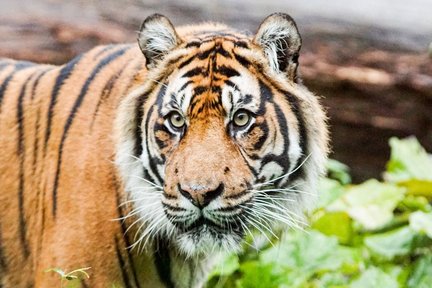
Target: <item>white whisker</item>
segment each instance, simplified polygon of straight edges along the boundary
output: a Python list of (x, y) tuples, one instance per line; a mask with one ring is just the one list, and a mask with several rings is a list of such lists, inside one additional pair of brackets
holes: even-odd
[(163, 189), (163, 187), (152, 182), (144, 178), (140, 177), (136, 175), (131, 175), (131, 177), (134, 177), (146, 182), (147, 183), (151, 185), (160, 189)]

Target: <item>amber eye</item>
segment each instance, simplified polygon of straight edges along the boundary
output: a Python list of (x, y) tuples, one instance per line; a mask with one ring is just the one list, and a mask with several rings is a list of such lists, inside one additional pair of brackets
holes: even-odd
[(169, 119), (170, 124), (175, 128), (179, 129), (183, 127), (185, 124), (185, 120), (181, 114), (177, 112), (171, 112), (168, 119)]
[(233, 122), (235, 126), (239, 127), (243, 127), (247, 125), (250, 122), (251, 116), (247, 111), (243, 110), (240, 110), (236, 112), (233, 118)]

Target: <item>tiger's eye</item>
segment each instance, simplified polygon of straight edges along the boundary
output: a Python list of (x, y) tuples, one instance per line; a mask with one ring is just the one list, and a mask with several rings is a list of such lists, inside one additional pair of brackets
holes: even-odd
[(245, 126), (249, 123), (251, 116), (246, 111), (242, 110), (241, 110), (237, 112), (236, 112), (234, 116), (233, 121), (236, 126), (241, 127)]
[(173, 127), (178, 128), (182, 128), (185, 124), (185, 119), (177, 112), (172, 112), (169, 118), (170, 123)]

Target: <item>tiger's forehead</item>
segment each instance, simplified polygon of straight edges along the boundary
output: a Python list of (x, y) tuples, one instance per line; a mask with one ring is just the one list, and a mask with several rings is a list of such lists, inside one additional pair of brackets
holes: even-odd
[(194, 45), (198, 46), (205, 42), (214, 40), (215, 38), (219, 38), (223, 37), (223, 40), (236, 42), (239, 41), (249, 42), (253, 36), (247, 31), (243, 31), (241, 32), (234, 29), (223, 24), (217, 23), (205, 23), (199, 25), (179, 27), (177, 30), (183, 41), (189, 46)]
[[(217, 36), (212, 35), (207, 41), (202, 40), (194, 44), (196, 40), (192, 40), (185, 45), (189, 47), (190, 52), (179, 60), (176, 71), (171, 76), (168, 80), (168, 84), (164, 99), (167, 106), (175, 106), (190, 118), (204, 118), (212, 116), (225, 116), (232, 110), (244, 102), (254, 105), (251, 100), (259, 91), (257, 81), (252, 75), (247, 68), (242, 65), (238, 60), (235, 52), (239, 45), (244, 49), (246, 44), (245, 40), (235, 37), (231, 35)], [(243, 98), (247, 99), (247, 101), (242, 101)], [(238, 41), (243, 41), (240, 45)]]

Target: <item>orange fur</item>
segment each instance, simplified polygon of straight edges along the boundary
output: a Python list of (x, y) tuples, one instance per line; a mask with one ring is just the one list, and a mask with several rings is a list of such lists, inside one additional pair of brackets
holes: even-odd
[[(114, 45), (97, 47), (61, 66), (37, 65), (9, 60), (0, 61), (0, 177), (0, 287), (59, 287), (59, 276), (45, 269), (58, 267), (67, 271), (90, 266), (90, 278), (81, 282), (82, 287), (108, 287), (113, 284), (128, 287), (170, 287), (172, 279), (163, 279), (159, 270), (165, 263), (155, 265), (156, 254), (164, 250), (156, 245), (155, 251), (127, 249), (141, 233), (136, 215), (123, 221), (115, 220), (136, 211), (134, 205), (123, 205), (129, 198), (129, 190), (141, 187), (130, 187), (124, 167), (131, 164), (115, 159), (126, 148), (132, 150), (128, 141), (142, 135), (143, 125), (163, 126), (165, 119), (151, 108), (159, 108), (157, 98), (165, 83), (180, 78), (178, 74), (204, 67), (206, 74), (190, 76), (191, 89), (204, 87), (200, 97), (192, 98), (187, 112), (188, 130), (183, 139), (178, 141), (163, 129), (150, 128), (152, 141), (162, 143), (158, 156), (166, 159), (163, 196), (165, 200), (180, 199), (178, 187), (181, 183), (194, 183), (207, 188), (189, 190), (190, 196), (201, 205), (205, 200), (205, 194), (216, 189), (220, 183), (224, 184), (222, 204), (229, 208), (238, 204), (238, 196), (247, 192), (249, 200), (254, 197), (251, 184), (258, 184), (273, 175), (261, 175), (261, 179), (251, 171), (254, 161), (284, 147), (280, 143), (290, 143), (294, 152), (284, 158), (304, 159), (308, 150), (312, 159), (306, 165), (305, 182), (313, 184), (320, 173), (327, 154), (327, 131), (324, 114), (315, 97), (303, 87), (293, 82), (296, 65), (288, 66), (287, 74), (273, 72), (270, 68), (263, 50), (255, 40), (219, 24), (206, 23), (200, 26), (189, 26), (177, 29), (181, 39), (176, 40), (176, 47), (155, 64), (147, 63), (137, 45)], [(272, 103), (263, 105), (265, 115), (255, 115), (256, 125), (267, 123), (267, 132), (260, 126), (253, 129), (245, 136), (235, 138), (226, 132), (226, 112), (220, 92), (233, 71), (244, 77), (243, 81), (256, 88), (253, 97), (262, 99), (260, 87), (273, 96)], [(205, 279), (206, 263), (199, 252), (191, 258), (186, 257), (181, 249), (171, 246), (166, 255), (173, 267), (170, 272), (178, 281), (176, 287), (200, 286)], [(182, 69), (178, 69), (179, 63), (186, 63), (191, 55), (199, 55), (213, 50), (209, 56), (194, 59)], [(300, 143), (304, 135), (309, 139), (303, 151)], [(286, 124), (286, 131), (279, 132), (282, 121)], [(179, 202), (169, 204), (180, 210)], [(250, 64), (244, 64), (241, 59), (246, 59)], [(245, 153), (253, 159), (247, 161)], [(185, 268), (190, 275), (185, 278)], [(260, 139), (268, 133), (268, 139)]]
[[(44, 65), (25, 68), (15, 73), (9, 83), (1, 106), (0, 125), (1, 136), (0, 141), (0, 190), (1, 248), (6, 264), (0, 275), (5, 287), (59, 287), (59, 277), (53, 273), (45, 273), (45, 269), (59, 267), (67, 271), (82, 267), (91, 267), (88, 285), (92, 287), (107, 287), (106, 283), (123, 284), (121, 267), (116, 253), (120, 253), (127, 272), (131, 264), (141, 268), (137, 274), (142, 283), (149, 283), (149, 287), (157, 287), (158, 279), (151, 265), (145, 264), (151, 257), (144, 255), (136, 260), (128, 259), (121, 222), (112, 220), (123, 216), (119, 206), (125, 197), (113, 166), (114, 144), (112, 129), (115, 111), (122, 96), (126, 95), (133, 84), (134, 74), (144, 65), (141, 53), (136, 47), (129, 47), (122, 55), (99, 71), (91, 84), (73, 121), (64, 144), (58, 184), (56, 217), (53, 217), (53, 188), (62, 133), (73, 105), (91, 71), (98, 62), (122, 47), (116, 47), (103, 53), (104, 47), (98, 47), (84, 54), (60, 89), (53, 111), (50, 137), (44, 150), (44, 140), (48, 123), (47, 112), (53, 92), (54, 83), (62, 68)], [(17, 103), (23, 87), (30, 76), (23, 98), (24, 113), (21, 119), (17, 119)], [(18, 192), (20, 183), (19, 171), (24, 172), (23, 207), (19, 208)], [(19, 136), (17, 121), (21, 121), (24, 131), (23, 150), (20, 154), (17, 150)], [(25, 228), (24, 241), (20, 241), (20, 212), (24, 215)], [(0, 76), (2, 83), (17, 62), (10, 62), (10, 68), (3, 70)], [(48, 69), (35, 86), (35, 78)], [(19, 167), (22, 158), (24, 163), (23, 170)], [(38, 147), (35, 152), (35, 142)], [(128, 275), (132, 280), (134, 275)]]

